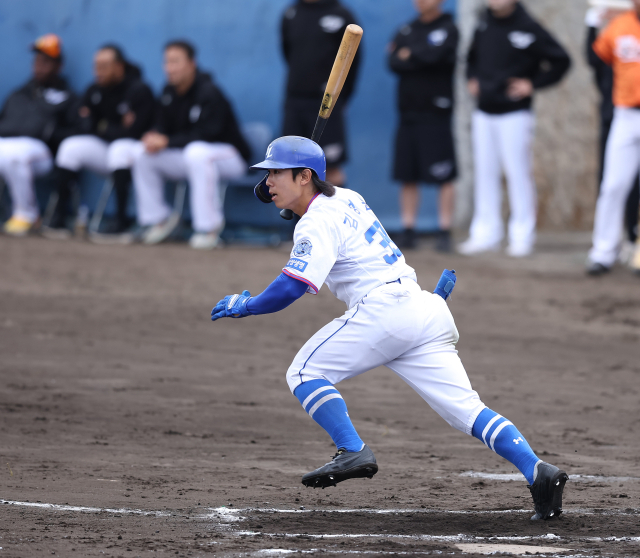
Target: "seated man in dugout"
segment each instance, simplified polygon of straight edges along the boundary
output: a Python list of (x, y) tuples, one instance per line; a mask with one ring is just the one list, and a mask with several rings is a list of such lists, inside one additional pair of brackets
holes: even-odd
[(190, 247), (197, 249), (212, 249), (217, 245), (224, 222), (219, 193), (220, 181), (241, 177), (246, 171), (251, 152), (240, 131), (231, 105), (209, 74), (200, 71), (197, 66), (194, 46), (184, 41), (171, 41), (164, 49), (164, 69), (168, 82), (161, 95), (156, 124), (131, 150), (135, 161), (132, 172), (137, 204), (138, 222), (145, 229), (142, 239), (145, 244), (156, 244), (168, 239), (180, 224), (180, 216), (173, 213), (164, 196), (164, 180), (188, 180), (190, 189), (190, 206), (194, 233), (190, 240)]
[(78, 113), (77, 135), (73, 135), (62, 142), (56, 157), (55, 180), (59, 195), (59, 200), (50, 224), (43, 231), (44, 235), (51, 238), (67, 238), (72, 234), (66, 226), (67, 214), (72, 184), (77, 181), (79, 172), (85, 168), (102, 175), (111, 175), (116, 196), (116, 220), (110, 232), (122, 241), (133, 236), (124, 234), (130, 225), (127, 215), (127, 203), (131, 179), (130, 168), (132, 164), (128, 151), (114, 141), (125, 137), (137, 141), (152, 127), (154, 116), (154, 98), (151, 89), (142, 80), (140, 69), (126, 60), (122, 51), (117, 45), (108, 44), (98, 49), (94, 57), (94, 69), (95, 82), (89, 86), (84, 94)]
[(49, 173), (53, 164), (53, 157), (61, 141), (71, 133), (76, 97), (61, 74), (63, 57), (60, 38), (52, 34), (41, 36), (31, 47), (35, 54), (32, 69), (32, 78), (22, 87), (10, 94), (0, 114), (0, 178), (6, 182), (12, 201), (12, 217), (2, 226), (5, 233), (14, 236), (23, 236), (38, 228), (40, 214), (34, 187), (34, 178)]

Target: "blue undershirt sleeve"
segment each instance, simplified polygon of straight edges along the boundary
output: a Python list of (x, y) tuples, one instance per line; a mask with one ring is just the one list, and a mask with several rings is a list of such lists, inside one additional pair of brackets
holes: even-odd
[(251, 315), (256, 315), (272, 313), (282, 310), (304, 295), (308, 287), (306, 283), (282, 273), (262, 292), (262, 293), (250, 299), (246, 307)]

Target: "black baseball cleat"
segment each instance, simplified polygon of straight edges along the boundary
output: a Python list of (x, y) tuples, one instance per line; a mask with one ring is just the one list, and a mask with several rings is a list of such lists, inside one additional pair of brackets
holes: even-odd
[(305, 486), (315, 488), (324, 488), (330, 486), (336, 486), (337, 483), (350, 479), (357, 478), (371, 478), (378, 472), (378, 467), (374, 454), (368, 446), (364, 445), (363, 449), (358, 452), (347, 452), (344, 448), (340, 448), (329, 463), (313, 471), (306, 474), (302, 477), (302, 482)]
[(596, 277), (597, 276), (601, 276), (609, 272), (610, 272), (611, 268), (600, 263), (596, 262), (590, 262), (587, 266), (585, 271), (587, 275)]
[(530, 491), (534, 502), (534, 508), (536, 513), (532, 516), (531, 520), (546, 520), (559, 516), (562, 512), (562, 497), (565, 484), (569, 477), (565, 472), (550, 464), (541, 461), (536, 466), (537, 473), (533, 485), (527, 485)]

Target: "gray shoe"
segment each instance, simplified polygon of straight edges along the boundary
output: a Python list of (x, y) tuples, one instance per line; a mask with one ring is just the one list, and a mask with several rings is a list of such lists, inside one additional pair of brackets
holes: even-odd
[(174, 212), (162, 223), (150, 227), (144, 232), (142, 240), (144, 244), (151, 245), (158, 244), (164, 241), (174, 233), (180, 224), (181, 217), (180, 214)]
[(368, 446), (364, 445), (363, 449), (358, 452), (347, 452), (344, 448), (340, 448), (329, 463), (309, 473), (305, 474), (302, 478), (302, 482), (305, 486), (315, 488), (324, 488), (328, 486), (335, 486), (339, 482), (354, 478), (372, 478), (377, 473), (378, 468), (374, 454)]
[(569, 478), (565, 472), (554, 466), (545, 462), (540, 461), (536, 465), (534, 476), (535, 479), (533, 485), (528, 486), (533, 497), (535, 512), (531, 519), (534, 520), (547, 520), (553, 517), (558, 517), (562, 512), (562, 500), (563, 490), (566, 482)]

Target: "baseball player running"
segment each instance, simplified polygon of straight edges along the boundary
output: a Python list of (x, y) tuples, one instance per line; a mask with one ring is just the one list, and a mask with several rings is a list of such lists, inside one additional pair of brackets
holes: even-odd
[(455, 348), (459, 335), (445, 300), (455, 283), (447, 280), (439, 295), (421, 290), (414, 272), (362, 197), (350, 189), (338, 189), (326, 181), (326, 162), (322, 149), (313, 141), (297, 136), (281, 137), (270, 144), (264, 161), (253, 167), (270, 171), (256, 189), (256, 196), (266, 203), (273, 202), (279, 209), (288, 208), (301, 217), (295, 228), (293, 251), (282, 272), (264, 292), (253, 298), (248, 291), (224, 297), (212, 310), (210, 319), (265, 314), (282, 310), (306, 293), (316, 294), (324, 282), (335, 296), (346, 303), (348, 310), (316, 333), (297, 354), (287, 373), (287, 382), (304, 409), (331, 437), (338, 450), (329, 463), (303, 476), (302, 483), (309, 487), (326, 487), (353, 478), (372, 477), (378, 469), (374, 454), (358, 435), (349, 416), (346, 404), (335, 384), (384, 364), (407, 382), (451, 426), (480, 440), (519, 469), (529, 482), (536, 512), (532, 519), (548, 519), (561, 513), (563, 487), (568, 478), (566, 473), (538, 458), (517, 428), (508, 420), (484, 405), (472, 387)]
[(72, 133), (76, 97), (61, 74), (63, 58), (61, 39), (53, 33), (39, 37), (31, 47), (34, 52), (33, 77), (22, 87), (10, 94), (0, 113), (0, 175), (6, 182), (13, 202), (12, 217), (2, 226), (5, 233), (14, 236), (24, 236), (39, 226), (39, 211), (34, 186), (34, 178), (48, 173), (52, 167), (52, 157), (62, 140)]

